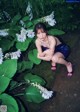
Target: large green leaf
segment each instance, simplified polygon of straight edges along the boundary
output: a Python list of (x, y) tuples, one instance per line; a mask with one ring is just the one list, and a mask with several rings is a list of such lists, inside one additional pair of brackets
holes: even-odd
[(40, 65), (41, 60), (37, 58), (37, 49), (32, 49), (34, 50), (29, 51), (28, 56), (29, 60), (30, 60), (34, 63), (38, 65), (39, 63)]
[(65, 34), (65, 32), (61, 30), (55, 29), (51, 29), (47, 32), (51, 35), (60, 35)]
[(30, 22), (28, 22), (25, 24), (26, 28), (29, 28), (34, 25), (33, 24), (30, 20)]
[(7, 87), (8, 87), (10, 80), (9, 78), (2, 76), (0, 76), (0, 93), (4, 92)]
[(14, 76), (16, 72), (17, 68), (17, 60), (15, 59), (11, 59), (7, 60), (3, 61), (3, 62), (0, 66), (0, 76), (4, 76), (10, 78)]
[(22, 50), (20, 51), (25, 51), (28, 47), (32, 39), (27, 38), (25, 42), (17, 42), (16, 44), (16, 48)]
[(18, 14), (15, 16), (14, 17), (12, 20), (11, 26), (16, 25), (16, 23), (20, 20), (21, 16), (22, 15)]
[(0, 48), (4, 49), (3, 50), (3, 51), (7, 51), (13, 46), (15, 41), (14, 40), (12, 41), (8, 39), (4, 39), (4, 38), (0, 40)]
[(2, 105), (6, 105), (7, 107), (7, 112), (19, 112), (18, 109), (19, 111), (18, 106), (18, 105), (15, 99), (11, 96), (7, 94), (1, 94), (0, 96), (0, 100), (2, 100)]
[(37, 75), (33, 75), (30, 73), (26, 74), (24, 77), (25, 81), (29, 81), (28, 80), (32, 83), (37, 83), (41, 85), (45, 85), (46, 84), (45, 80)]
[(18, 71), (19, 73), (27, 69), (32, 69), (33, 65), (33, 62), (29, 61), (23, 61), (19, 63), (18, 64)]
[(30, 17), (29, 19), (29, 16), (26, 16), (22, 18), (22, 21), (26, 22), (24, 21), (29, 21)]
[(35, 87), (31, 86), (30, 86), (26, 89), (25, 94), (25, 99), (30, 102), (38, 103), (42, 103), (40, 102), (44, 101), (44, 99), (41, 94), (39, 89)]

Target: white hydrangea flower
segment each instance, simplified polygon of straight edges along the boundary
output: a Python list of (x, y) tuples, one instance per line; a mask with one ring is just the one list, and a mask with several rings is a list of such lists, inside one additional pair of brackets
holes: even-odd
[(31, 21), (32, 17), (33, 19), (32, 7), (29, 1), (28, 4), (28, 5), (26, 9), (26, 12), (29, 16)]
[(22, 26), (21, 31), (21, 33), (20, 34), (16, 34), (17, 38), (18, 41), (23, 42), (26, 40), (27, 29), (26, 31)]
[(56, 23), (55, 19), (48, 21), (48, 23), (50, 26), (54, 26)]
[(32, 29), (31, 30), (27, 30), (27, 35), (29, 38), (33, 38), (35, 35)]
[(43, 18), (45, 22), (46, 21), (50, 26), (54, 26), (56, 23), (56, 22), (54, 18), (54, 12), (51, 13), (51, 14)]
[(3, 60), (3, 55), (2, 48), (0, 48), (0, 64), (2, 64)]
[(30, 2), (28, 2), (28, 5), (26, 9), (26, 12), (29, 13), (31, 12), (31, 7), (32, 9)]
[(0, 30), (0, 36), (3, 36), (4, 37), (9, 35), (8, 30), (10, 29), (2, 29), (4, 30)]
[(53, 91), (48, 91), (47, 89), (36, 83), (35, 85), (35, 83), (31, 83), (32, 86), (33, 84), (33, 86), (38, 88), (39, 89), (41, 94), (43, 95), (41, 96), (45, 99), (48, 99), (52, 97), (53, 93)]
[(21, 53), (21, 51), (19, 49), (18, 51), (10, 53), (11, 59), (18, 59), (20, 57)]

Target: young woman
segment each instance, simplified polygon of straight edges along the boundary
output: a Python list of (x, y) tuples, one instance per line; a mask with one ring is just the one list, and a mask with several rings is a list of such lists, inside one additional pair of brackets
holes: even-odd
[(38, 52), (38, 55), (37, 55), (39, 59), (47, 61), (51, 61), (52, 62), (52, 66), (51, 68), (52, 70), (56, 70), (56, 66), (57, 62), (59, 64), (64, 64), (66, 67), (68, 72), (68, 76), (72, 76), (72, 66), (71, 62), (67, 62), (66, 59), (70, 52), (70, 51), (69, 47), (65, 44), (64, 44), (56, 37), (49, 35), (48, 35), (46, 26), (44, 25), (46, 24), (39, 22), (41, 23), (37, 23), (35, 26), (34, 31), (37, 37), (36, 41), (35, 42)]

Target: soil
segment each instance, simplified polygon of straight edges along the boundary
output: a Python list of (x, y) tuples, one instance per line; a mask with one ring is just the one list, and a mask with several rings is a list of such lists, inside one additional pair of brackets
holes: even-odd
[(68, 56), (68, 60), (72, 62), (73, 66), (73, 76), (69, 77), (67, 76), (67, 72), (66, 67), (62, 65), (58, 65), (57, 70), (55, 72), (50, 69), (51, 66), (49, 62), (43, 62), (35, 68), (34, 68), (33, 72), (38, 72), (36, 73), (41, 74), (42, 77), (47, 80), (47, 87), (54, 91), (56, 91), (56, 97), (54, 97), (46, 101), (41, 103), (42, 104), (37, 104), (40, 106), (36, 106), (36, 104), (33, 104), (36, 109), (31, 110), (30, 112), (80, 112), (80, 32), (71, 32), (73, 33), (68, 33), (63, 36), (62, 35), (62, 39), (71, 47), (71, 53), (69, 57)]

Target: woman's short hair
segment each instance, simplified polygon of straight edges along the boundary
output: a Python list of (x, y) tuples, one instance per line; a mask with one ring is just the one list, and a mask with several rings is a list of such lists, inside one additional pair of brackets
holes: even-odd
[(41, 22), (40, 22), (36, 24), (34, 28), (35, 35), (36, 33), (37, 35), (37, 31), (40, 29), (43, 29), (44, 32), (47, 33), (47, 29), (45, 24)]

